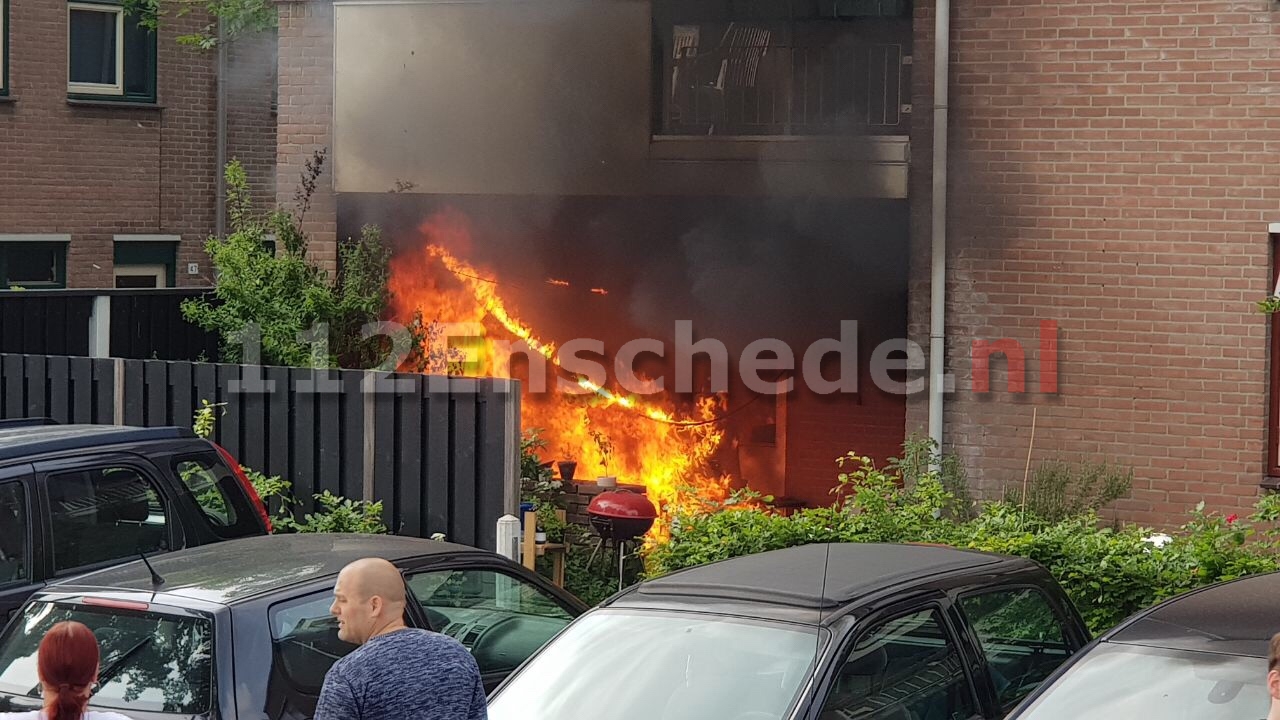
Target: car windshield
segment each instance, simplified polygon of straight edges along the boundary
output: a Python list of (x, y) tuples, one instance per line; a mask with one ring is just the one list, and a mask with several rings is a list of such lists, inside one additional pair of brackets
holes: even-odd
[[(40, 695), (37, 671), (37, 650), (43, 635), (56, 623), (69, 620), (84, 623), (94, 632), (100, 647), (100, 687), (90, 704), (95, 707), (134, 711), (193, 715), (208, 711), (212, 687), (212, 627), (208, 619), (158, 614), (153, 612), (38, 602), (30, 604), (20, 618), (15, 619), (0, 644), (0, 690), (9, 702), (26, 707)], [(0, 701), (0, 710), (8, 703)]]
[(494, 695), (489, 706), (489, 720), (647, 720), (777, 720), (786, 717), (811, 674), (820, 639), (814, 627), (694, 614), (648, 612), (598, 611), (580, 618), (547, 646)]
[(1266, 678), (1267, 667), (1264, 659), (1220, 654), (1151, 648), (1104, 642), (1083, 657), (1019, 716), (1019, 720), (1113, 720), (1117, 718), (1151, 717), (1161, 720), (1227, 720), (1261, 718), (1268, 714), (1269, 700)]

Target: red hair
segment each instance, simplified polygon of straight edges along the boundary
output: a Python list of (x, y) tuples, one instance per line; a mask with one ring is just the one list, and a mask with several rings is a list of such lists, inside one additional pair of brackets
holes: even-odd
[(53, 692), (44, 704), (49, 720), (80, 720), (89, 699), (85, 691), (96, 679), (99, 663), (99, 648), (95, 635), (86, 625), (72, 621), (55, 624), (43, 637), (38, 652), (38, 674), (43, 684)]

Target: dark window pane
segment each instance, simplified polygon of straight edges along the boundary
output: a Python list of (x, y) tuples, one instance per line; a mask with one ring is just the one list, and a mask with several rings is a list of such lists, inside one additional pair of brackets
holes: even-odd
[(1030, 588), (997, 591), (963, 598), (961, 604), (979, 638), (989, 663), (1000, 701), (1005, 708), (1010, 708), (1033, 689), (1067, 659), (1072, 652), (1066, 643), (1062, 626), (1042, 593)]
[(850, 652), (823, 706), (821, 720), (844, 720), (848, 718), (895, 720), (902, 718), (970, 718), (976, 711), (960, 655), (951, 643), (936, 613), (925, 611), (890, 621), (861, 639)]
[(124, 90), (126, 95), (152, 97), (154, 59), (153, 58), (154, 38), (152, 32), (139, 26), (136, 18), (126, 17), (124, 21)]
[[(483, 674), (509, 673), (565, 627), (573, 617), (552, 598), (534, 585), (496, 571), (480, 569), (459, 569), (417, 573), (408, 577), (407, 583), (434, 629), (458, 640), (472, 652)], [(487, 630), (502, 623), (506, 640), (498, 642), (495, 634), (486, 634)]]
[(117, 75), (116, 58), (117, 52), (116, 43), (117, 13), (77, 9), (71, 9), (70, 15), (70, 82), (115, 85)]
[(156, 491), (144, 477), (132, 468), (105, 468), (50, 476), (48, 487), (51, 513), (55, 572), (61, 572), (104, 562), (134, 557), (138, 554), (168, 549), (165, 510)]
[(141, 289), (139, 288), (153, 289), (159, 287), (158, 280), (155, 275), (151, 274), (130, 275), (128, 274), (117, 274), (115, 278), (115, 287), (121, 289)]
[(332, 592), (323, 592), (277, 605), (271, 610), (270, 621), (275, 651), (274, 668), (295, 687), (306, 694), (318, 695), (329, 668), (338, 660), (356, 647), (340, 640), (337, 634), (337, 621), (329, 611), (333, 601)]
[(5, 248), (7, 263), (7, 279), (8, 284), (37, 283), (57, 283), (57, 260), (64, 247), (58, 244), (42, 243), (44, 244), (15, 244)]
[(20, 483), (12, 482), (0, 485), (0, 586), (10, 583), (23, 581), (29, 578), (27, 547), (28, 524), (24, 489)]
[(174, 462), (175, 471), (211, 522), (210, 528), (221, 537), (232, 538), (262, 533), (257, 510), (240, 485), (232, 470), (212, 452), (197, 456), (185, 457)]

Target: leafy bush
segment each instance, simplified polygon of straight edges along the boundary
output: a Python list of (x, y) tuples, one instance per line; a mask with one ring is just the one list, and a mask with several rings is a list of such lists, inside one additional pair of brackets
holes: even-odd
[[(902, 483), (903, 468), (930, 466), (900, 461), (889, 464), (888, 471), (876, 468), (869, 459), (851, 453), (840, 459), (842, 470), (831, 507), (804, 510), (785, 517), (760, 508), (686, 514), (676, 518), (669, 541), (652, 547), (646, 557), (646, 575), (653, 577), (684, 568), (746, 554), (817, 542), (926, 542), (1027, 557), (1040, 563), (1058, 580), (1095, 634), (1110, 627), (1132, 613), (1177, 594), (1207, 584), (1278, 569), (1276, 520), (1280, 517), (1280, 496), (1263, 497), (1248, 520), (1206, 512), (1203, 504), (1192, 511), (1190, 520), (1161, 543), (1150, 529), (1134, 526), (1105, 528), (1087, 501), (1028, 503), (1026, 510), (1011, 502), (983, 503), (972, 517), (952, 514), (958, 499), (944, 487), (940, 474), (925, 470), (906, 488)], [(1110, 492), (1086, 494), (1095, 503), (1111, 496)], [(919, 457), (929, 450), (913, 447), (904, 457)], [(1049, 518), (1035, 514), (1039, 507), (1048, 508)], [(1054, 468), (1047, 477), (1062, 478), (1064, 473)]]
[[(1083, 514), (1090, 510), (1103, 507), (1118, 499), (1128, 496), (1132, 486), (1133, 472), (1114, 468), (1106, 464), (1092, 464), (1074, 465), (1054, 459), (1039, 466), (1027, 486), (1025, 499), (1027, 510), (1036, 516), (1049, 521), (1056, 521)], [(1006, 496), (1011, 504), (1023, 505), (1022, 487), (1011, 486)]]
[[(308, 258), (308, 240), (300, 228), (324, 164), (324, 153), (318, 153), (307, 164), (294, 212), (278, 210), (263, 218), (253, 215), (245, 170), (237, 161), (230, 162), (225, 171), (231, 232), (226, 238), (211, 238), (204, 246), (219, 277), (213, 293), (217, 303), (197, 297), (182, 301), (182, 311), (188, 321), (219, 334), (223, 361), (244, 362), (245, 346), (257, 346), (260, 356), (254, 362), (297, 367), (370, 368), (381, 365), (393, 350), (391, 337), (382, 335), (365, 338), (363, 328), (379, 322), (390, 297), (388, 286), (390, 253), (376, 227), (365, 226), (359, 239), (340, 244), (337, 274), (332, 277)], [(407, 327), (409, 338), (404, 350), (421, 345), (425, 329), (420, 322)], [(264, 241), (273, 233), (279, 246), (272, 254)]]

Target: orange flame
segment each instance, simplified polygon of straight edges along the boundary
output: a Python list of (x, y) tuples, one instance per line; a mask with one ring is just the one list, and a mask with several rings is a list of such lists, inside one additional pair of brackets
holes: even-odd
[[(620, 484), (642, 484), (662, 515), (650, 535), (650, 541), (666, 538), (671, 513), (725, 502), (731, 494), (731, 478), (713, 470), (711, 462), (724, 437), (716, 417), (725, 410), (721, 396), (702, 397), (690, 416), (680, 417), (673, 401), (660, 405), (627, 396), (579, 376), (573, 379), (583, 394), (531, 393), (526, 382), (522, 406), (524, 429), (539, 428), (547, 445), (542, 458), (577, 461), (576, 480), (614, 475)], [(421, 252), (399, 255), (393, 263), (390, 286), (394, 297), (393, 312), (402, 322), (420, 310), (425, 318), (447, 323), (477, 323), (489, 338), (500, 334), (521, 340), (561, 372), (555, 344), (542, 339), (510, 310), (499, 294), (501, 283), (492, 274), (476, 269), (445, 248), (470, 247), (470, 233), (464, 218), (445, 213), (429, 220), (420, 228), (426, 242)], [(465, 370), (467, 375), (511, 377), (509, 358), (500, 357), (490, 340)], [(451, 277), (440, 278), (439, 267), (446, 269)]]

